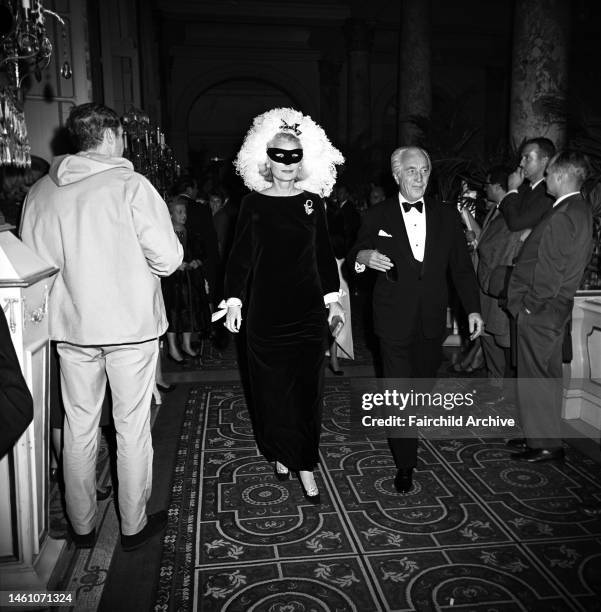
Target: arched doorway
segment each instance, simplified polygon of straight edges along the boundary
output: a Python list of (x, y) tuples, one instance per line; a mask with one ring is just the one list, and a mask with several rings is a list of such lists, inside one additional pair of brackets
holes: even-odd
[(297, 103), (285, 91), (266, 81), (255, 79), (240, 78), (227, 80), (211, 87), (200, 94), (189, 110), (187, 127), (189, 158), (193, 166), (203, 165), (212, 160), (231, 160), (239, 149), (245, 134), (255, 116), (275, 107), (298, 107)]

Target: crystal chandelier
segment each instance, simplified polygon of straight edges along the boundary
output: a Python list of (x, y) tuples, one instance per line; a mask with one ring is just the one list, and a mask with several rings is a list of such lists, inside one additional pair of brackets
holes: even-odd
[(53, 11), (44, 8), (41, 0), (0, 0), (0, 67), (7, 66), (7, 72), (14, 87), (20, 88), (24, 79), (28, 74), (33, 73), (39, 81), (41, 77), (41, 71), (48, 66), (52, 52), (52, 45), (46, 33), (46, 16), (50, 15), (56, 19), (64, 26), (64, 20)]
[[(31, 162), (30, 150), (23, 108), (23, 94), (21, 87), (24, 79), (31, 73), (41, 81), (41, 71), (49, 65), (52, 52), (52, 45), (46, 31), (46, 15), (53, 16), (63, 27), (63, 36), (65, 36), (64, 23), (63, 19), (53, 11), (44, 8), (41, 0), (0, 0), (0, 71), (4, 73), (0, 78), (0, 166), (11, 165), (23, 168), (29, 166)], [(71, 67), (66, 60), (61, 70), (63, 78), (71, 78)]]

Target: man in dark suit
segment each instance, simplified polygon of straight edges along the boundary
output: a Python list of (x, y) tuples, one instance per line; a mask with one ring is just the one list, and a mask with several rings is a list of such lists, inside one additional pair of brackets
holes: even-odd
[[(425, 150), (415, 147), (403, 147), (394, 151), (391, 157), (392, 174), (399, 187), (398, 195), (371, 208), (365, 215), (355, 244), (348, 255), (348, 262), (355, 262), (355, 270), (360, 273), (368, 267), (378, 272), (373, 295), (374, 329), (379, 338), (384, 378), (435, 378), (442, 356), (442, 344), (446, 327), (446, 311), (448, 303), (447, 276), (449, 272), (466, 312), (472, 339), (480, 335), (484, 326), (480, 313), (479, 290), (458, 213), (453, 206), (444, 206), (424, 196), (431, 171), (431, 162)], [(417, 438), (390, 438), (389, 443), (397, 469), (395, 486), (399, 492), (408, 492), (412, 486), (412, 475), (417, 459)]]
[(563, 459), (564, 453), (561, 443), (562, 371), (562, 347), (565, 325), (571, 314), (574, 296), (590, 258), (592, 247), (592, 216), (590, 208), (579, 191), (586, 177), (588, 165), (585, 156), (577, 152), (565, 151), (552, 158), (546, 172), (546, 189), (555, 198), (552, 210), (533, 228), (516, 261), (507, 290), (507, 308), (517, 320), (517, 389), (521, 422), (526, 438), (522, 440), (510, 440), (508, 444), (520, 451), (512, 457), (521, 461), (534, 462)]
[(188, 234), (188, 243), (190, 247), (190, 258), (202, 261), (204, 274), (209, 286), (209, 292), (211, 300), (215, 304), (216, 294), (215, 296), (217, 272), (219, 261), (219, 255), (218, 240), (211, 211), (207, 203), (197, 201), (198, 191), (198, 183), (192, 176), (182, 176), (177, 184), (175, 193), (185, 198), (188, 201), (186, 227)]
[(511, 232), (508, 228), (505, 220), (499, 209), (499, 204), (506, 195), (509, 171), (501, 166), (496, 166), (491, 168), (487, 174), (485, 185), (487, 200), (491, 207), (483, 223), (477, 247), (478, 257), (477, 276), (481, 291), (481, 301), (482, 315), (485, 321), (485, 333), (480, 338), (491, 386), (497, 391), (497, 395), (491, 401), (495, 403), (502, 401), (506, 395), (512, 395), (512, 387), (504, 379), (511, 376), (510, 341), (510, 323), (508, 313), (498, 305), (498, 296), (503, 287), (495, 287), (494, 272), (499, 266), (510, 266), (522, 243), (520, 239), (523, 232)]
[(546, 138), (533, 138), (525, 142), (521, 150), (520, 166), (508, 177), (508, 191), (498, 208), (504, 216), (508, 227), (510, 231), (519, 231), (533, 228), (553, 206), (553, 198), (547, 193), (544, 179), (545, 171), (550, 159), (555, 155), (555, 148), (552, 142)]
[(12, 342), (11, 334), (3, 311), (0, 307), (0, 459), (8, 452), (23, 433), (33, 418), (33, 401), (26, 383), (23, 377), (18, 359)]

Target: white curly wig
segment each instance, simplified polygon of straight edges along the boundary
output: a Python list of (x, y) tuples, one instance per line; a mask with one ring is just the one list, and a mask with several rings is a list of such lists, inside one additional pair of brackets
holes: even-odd
[(308, 116), (292, 108), (275, 108), (256, 117), (234, 162), (236, 170), (248, 188), (255, 191), (262, 191), (273, 185), (266, 177), (267, 153), (268, 143), (279, 133), (296, 137), (300, 143), (303, 150), (302, 171), (296, 185), (297, 187), (324, 197), (330, 194), (336, 181), (336, 165), (344, 163), (344, 157), (331, 143), (323, 129)]

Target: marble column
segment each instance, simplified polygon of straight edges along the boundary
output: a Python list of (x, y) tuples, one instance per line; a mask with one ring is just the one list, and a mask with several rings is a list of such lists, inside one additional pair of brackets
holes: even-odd
[(347, 82), (348, 102), (347, 140), (349, 145), (357, 145), (364, 148), (370, 144), (371, 138), (371, 107), (370, 52), (373, 36), (372, 28), (362, 19), (351, 18), (345, 23), (344, 32), (346, 37), (348, 53), (348, 78)]
[(566, 100), (568, 81), (568, 58), (570, 23), (570, 0), (516, 0), (515, 7), (510, 114), (510, 143), (517, 148), (524, 139), (541, 136), (549, 137), (559, 149), (566, 143)]
[(430, 119), (432, 99), (431, 86), (431, 0), (402, 0), (401, 4), (400, 27), (399, 64), (398, 119), (398, 145), (408, 145), (421, 144), (424, 138), (424, 128)]

